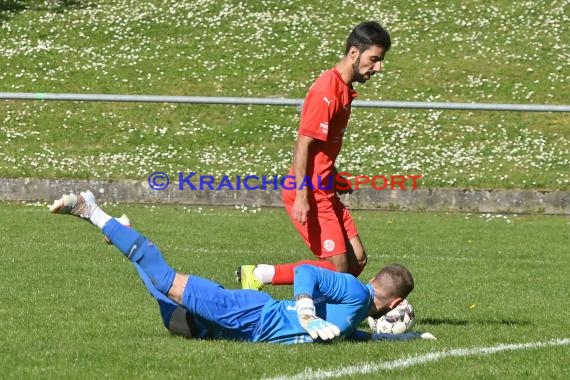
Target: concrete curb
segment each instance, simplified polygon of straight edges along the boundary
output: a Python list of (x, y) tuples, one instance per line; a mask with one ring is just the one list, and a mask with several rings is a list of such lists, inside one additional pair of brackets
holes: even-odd
[[(127, 203), (188, 204), (201, 205), (252, 205), (270, 207), (282, 207), (280, 192), (276, 190), (259, 190), (255, 191), (239, 190), (202, 191), (178, 190), (176, 183), (171, 183), (167, 190), (159, 191), (151, 190), (146, 181), (122, 180), (118, 181), (55, 179), (15, 178), (0, 178), (0, 201), (36, 201), (49, 202), (60, 197), (62, 193), (75, 192), (89, 189), (96, 193), (100, 201)], [(570, 191), (509, 190), (439, 189), (399, 190), (393, 191), (377, 191), (371, 188), (365, 188), (348, 195), (343, 196), (343, 200), (347, 206), (357, 209), (381, 209), (423, 211), (451, 211), (505, 213), (537, 213), (561, 215), (570, 215)]]

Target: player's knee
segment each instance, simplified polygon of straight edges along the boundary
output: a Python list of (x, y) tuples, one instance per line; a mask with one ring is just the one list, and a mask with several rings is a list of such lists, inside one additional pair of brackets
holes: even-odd
[(174, 305), (175, 304), (165, 302), (158, 299), (158, 303), (161, 316), (163, 324), (167, 330), (168, 329), (169, 329), (170, 320), (171, 320), (175, 310), (176, 310), (178, 306)]
[(164, 324), (167, 330), (176, 335), (181, 335), (185, 337), (190, 338), (194, 337), (193, 333), (188, 320), (187, 311), (181, 307), (177, 307), (171, 315), (170, 319), (167, 321), (163, 319)]
[(336, 270), (339, 272), (343, 273), (347, 273), (349, 271), (349, 267), (348, 265), (343, 263), (336, 266)]
[(332, 263), (335, 267), (337, 272), (346, 273), (348, 272), (350, 267), (349, 264), (348, 260), (346, 258), (346, 254), (342, 254), (344, 255), (340, 255), (336, 256), (336, 261), (335, 259)]
[(355, 267), (351, 267), (348, 272), (349, 273), (356, 277), (358, 277), (362, 272), (364, 268), (365, 267), (357, 266), (353, 266)]
[(186, 310), (179, 306), (159, 300), (158, 302), (163, 324), (166, 329), (170, 332), (177, 335), (182, 335), (187, 337), (191, 337), (192, 335), (187, 319), (187, 314)]
[(350, 264), (351, 264), (349, 269), (348, 272), (352, 274), (356, 277), (358, 277), (363, 271), (367, 263), (367, 256), (363, 250), (358, 256), (354, 257)]

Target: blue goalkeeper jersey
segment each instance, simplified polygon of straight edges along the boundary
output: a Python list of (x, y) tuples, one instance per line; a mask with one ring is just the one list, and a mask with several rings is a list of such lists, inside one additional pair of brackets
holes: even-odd
[[(374, 291), (370, 285), (363, 283), (350, 274), (333, 272), (322, 268), (309, 265), (301, 265), (295, 269), (294, 295), (307, 294), (311, 296), (315, 304), (317, 316), (337, 326), (341, 331), (340, 337), (349, 337), (354, 333), (359, 325), (368, 315), (374, 296)], [(278, 301), (272, 300), (266, 303), (262, 310), (259, 324), (254, 332), (253, 341), (275, 342), (288, 344), (310, 342), (314, 341), (300, 324), (295, 307), (295, 301), (289, 300)]]
[[(156, 284), (164, 284), (163, 272), (174, 273), (165, 263), (158, 248), (133, 229), (121, 225), (118, 221), (112, 219), (103, 226), (103, 232), (127, 256), (138, 246), (137, 256), (149, 255), (152, 259), (144, 263), (134, 260), (133, 264), (148, 290), (158, 302), (165, 327), (174, 332), (190, 331), (188, 336), (203, 339), (227, 339), (258, 342), (299, 343), (313, 341), (299, 323), (294, 300), (276, 301), (267, 293), (245, 289), (224, 289), (219, 283), (190, 274), (178, 304), (167, 297), (160, 289), (164, 290), (164, 286), (157, 287)], [(337, 326), (340, 330), (341, 338), (354, 337), (357, 326), (367, 317), (374, 298), (373, 287), (364, 284), (350, 274), (337, 273), (322, 268), (309, 265), (300, 265), (295, 270), (293, 289), (294, 296), (307, 295), (313, 299), (317, 316)], [(172, 316), (176, 314), (183, 317), (182, 322)]]
[[(148, 275), (135, 263), (134, 265), (147, 288), (158, 302), (165, 327), (170, 329), (172, 316), (175, 310), (181, 307), (187, 310), (187, 322), (193, 337), (201, 339), (226, 339), (259, 342), (271, 342), (288, 344), (312, 342), (310, 335), (301, 327), (293, 300), (276, 300), (266, 293), (252, 290), (226, 289), (214, 282), (197, 276), (190, 276), (189, 281), (184, 293), (184, 301), (182, 305), (178, 305), (157, 290)], [(367, 316), (374, 297), (374, 291), (369, 284), (364, 284), (350, 274), (339, 273), (309, 265), (303, 265), (296, 268), (295, 272), (294, 295), (307, 294), (313, 298), (317, 316), (338, 326), (341, 332), (341, 337), (349, 337), (355, 332), (358, 326)]]

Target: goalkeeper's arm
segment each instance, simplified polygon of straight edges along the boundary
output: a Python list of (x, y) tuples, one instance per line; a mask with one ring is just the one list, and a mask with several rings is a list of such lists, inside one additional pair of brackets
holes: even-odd
[(295, 297), (296, 301), (296, 309), (300, 324), (309, 334), (312, 339), (330, 340), (340, 335), (340, 329), (335, 325), (316, 316), (315, 307), (311, 296), (307, 294), (300, 294)]

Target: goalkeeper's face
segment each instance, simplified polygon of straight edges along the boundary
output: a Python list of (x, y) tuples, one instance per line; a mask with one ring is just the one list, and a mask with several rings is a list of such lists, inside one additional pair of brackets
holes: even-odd
[(394, 298), (394, 299), (387, 301), (389, 302), (383, 301), (378, 302), (374, 299), (374, 304), (370, 307), (370, 311), (368, 314), (373, 318), (379, 318), (397, 306), (402, 302), (402, 298)]
[(403, 297), (392, 296), (386, 295), (390, 293), (386, 293), (384, 289), (375, 289), (374, 299), (370, 309), (369, 315), (374, 318), (378, 318), (387, 313), (399, 305), (403, 301)]

